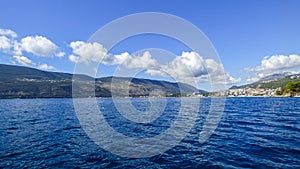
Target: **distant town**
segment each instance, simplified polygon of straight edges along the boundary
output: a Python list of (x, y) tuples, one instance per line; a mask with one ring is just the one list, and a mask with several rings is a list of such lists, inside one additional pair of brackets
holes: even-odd
[(216, 92), (196, 93), (189, 95), (191, 97), (218, 97), (222, 96), (233, 97), (300, 97), (300, 74), (293, 74), (285, 73), (283, 74), (276, 74), (268, 76), (254, 83), (245, 85), (243, 86), (232, 86), (230, 89), (223, 91)]
[(237, 89), (229, 89), (225, 91), (214, 92), (202, 93), (204, 94), (197, 93), (193, 93), (186, 96), (189, 97), (225, 97), (223, 96), (230, 97), (300, 97), (300, 94), (298, 93), (297, 93), (293, 95), (291, 93), (287, 93), (283, 95), (279, 93), (282, 91), (282, 88), (271, 89), (249, 88), (239, 88)]

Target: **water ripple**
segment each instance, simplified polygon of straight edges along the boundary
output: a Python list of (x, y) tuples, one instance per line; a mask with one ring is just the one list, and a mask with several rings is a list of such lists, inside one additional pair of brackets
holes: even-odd
[[(300, 168), (300, 98), (228, 98), (223, 116), (215, 132), (208, 141), (202, 144), (198, 142), (199, 134), (210, 107), (210, 99), (201, 99), (197, 124), (181, 142), (172, 149), (162, 154), (149, 158), (135, 159), (123, 158), (106, 151), (90, 140), (82, 129), (77, 119), (72, 103), (72, 99), (22, 99), (0, 100), (0, 168)], [(180, 99), (169, 98), (165, 112), (151, 124), (134, 123), (123, 118), (116, 110), (111, 99), (98, 99), (100, 110), (104, 112), (107, 121), (114, 129), (128, 136), (143, 137), (152, 137), (168, 129), (178, 112)], [(141, 111), (149, 110), (148, 99), (132, 99), (134, 105)]]

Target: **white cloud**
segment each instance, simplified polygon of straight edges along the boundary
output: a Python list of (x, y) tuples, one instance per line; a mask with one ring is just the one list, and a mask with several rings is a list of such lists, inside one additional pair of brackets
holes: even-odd
[(208, 73), (204, 65), (205, 61), (198, 53), (194, 52), (182, 52), (182, 56), (178, 56), (166, 65), (160, 65), (158, 68), (154, 69), (147, 70), (146, 73), (156, 76), (170, 76), (181, 79), (185, 78), (198, 77), (205, 75), (209, 74)]
[(148, 70), (147, 73), (154, 75), (168, 76), (170, 75), (177, 78), (182, 78), (197, 77), (205, 75), (209, 74), (208, 73), (204, 65), (205, 61), (198, 53), (194, 52), (182, 52), (182, 56), (178, 56), (169, 63), (166, 65), (160, 65), (159, 70), (157, 69), (152, 70)]
[(274, 55), (270, 57), (264, 57), (262, 61), (261, 60), (261, 65), (254, 68), (246, 68), (247, 71), (260, 72), (270, 72), (279, 71), (283, 70), (284, 71), (300, 67), (300, 56), (295, 54), (291, 54), (293, 55)]
[(55, 56), (60, 57), (64, 57), (65, 56), (65, 52), (59, 52), (55, 54)]
[(229, 85), (237, 84), (241, 82), (241, 78), (236, 78), (232, 77), (229, 73), (225, 73), (225, 77), (226, 79), (224, 84)]
[(79, 61), (79, 57), (72, 54), (70, 55), (69, 56), (69, 60), (72, 62), (77, 63)]
[(17, 36), (17, 34), (13, 31), (9, 29), (1, 29), (0, 27), (0, 35), (9, 36), (13, 38), (16, 38)]
[(167, 72), (180, 77), (198, 77), (204, 75), (205, 75), (208, 73), (205, 68), (204, 63), (205, 65), (205, 61), (198, 53), (194, 52), (182, 52), (182, 55), (177, 57), (172, 61), (171, 62), (165, 70)]
[(70, 43), (70, 46), (73, 50), (73, 54), (69, 56), (69, 59), (74, 62), (75, 60), (79, 62), (83, 62), (87, 63), (92, 62), (100, 62), (103, 58), (107, 56), (107, 50), (100, 44), (96, 42), (92, 43), (86, 43), (82, 41), (76, 41)]
[(46, 70), (51, 70), (56, 69), (52, 66), (47, 64), (40, 64), (38, 68)]
[(135, 69), (144, 68), (144, 69), (153, 67), (157, 66), (157, 61), (153, 58), (152, 57), (149, 51), (145, 51), (142, 56), (133, 56), (131, 55), (126, 52), (119, 55), (111, 56), (114, 57), (113, 59), (109, 58), (105, 59), (107, 60), (106, 62), (111, 60), (112, 62), (112, 64), (119, 64), (123, 65), (127, 68), (131, 69)]
[(0, 50), (9, 50), (12, 46), (11, 40), (4, 36), (0, 36)]
[(45, 37), (41, 36), (28, 36), (20, 40), (16, 39), (17, 35), (15, 32), (9, 29), (0, 29), (0, 52), (8, 54), (10, 58), (10, 60), (13, 64), (17, 64), (17, 63), (25, 66), (29, 66), (36, 67), (42, 69), (48, 70), (55, 69), (53, 66), (45, 64), (41, 64), (37, 65), (34, 61), (23, 55), (23, 51), (34, 54), (32, 55), (34, 56), (38, 56), (51, 57), (55, 56), (60, 57), (64, 57), (65, 53), (61, 51), (58, 50), (58, 46), (57, 46), (51, 41)]
[(132, 58), (132, 56), (127, 52), (123, 52), (125, 53), (122, 53), (118, 55), (111, 55), (102, 63), (109, 65), (119, 64), (119, 65), (128, 61), (125, 60), (131, 60)]
[(92, 62), (99, 62), (105, 65), (122, 65), (129, 69), (142, 68), (147, 68), (156, 66), (157, 64), (156, 60), (152, 58), (152, 57), (149, 51), (144, 52), (142, 56), (133, 56), (126, 52), (116, 55), (109, 54), (107, 53), (107, 49), (105, 48), (100, 44), (96, 42), (92, 43), (86, 43), (82, 41), (76, 41), (70, 43), (70, 47), (73, 49), (73, 53), (69, 56), (69, 60), (76, 63), (79, 62), (87, 63)]
[(19, 43), (18, 42), (18, 41), (11, 39), (5, 36), (0, 36), (0, 52), (1, 52), (12, 55), (18, 55), (18, 56), (22, 55), (22, 51)]
[(41, 36), (28, 36), (22, 39), (21, 40), (20, 45), (22, 49), (23, 50), (27, 52), (31, 53), (37, 56), (50, 57), (55, 55), (56, 51), (58, 48), (54, 43), (45, 37)]
[(35, 66), (35, 63), (31, 60), (28, 58), (24, 56), (16, 56), (16, 55), (12, 57), (19, 63), (25, 66)]
[(185, 82), (191, 82), (191, 83), (195, 82), (197, 83), (210, 80), (217, 84), (235, 84), (240, 82), (241, 80), (240, 78), (236, 79), (231, 76), (227, 73), (223, 71), (223, 65), (219, 63), (212, 59), (205, 59), (195, 52), (182, 52), (182, 56), (178, 56), (166, 65), (161, 65), (157, 68), (153, 69), (149, 69), (145, 72), (154, 76), (159, 76), (168, 77), (170, 76), (180, 81)]
[(9, 54), (22, 55), (22, 53), (15, 54), (14, 49), (15, 44), (18, 43), (14, 38), (17, 37), (17, 34), (13, 31), (9, 29), (1, 29), (0, 27), (0, 52), (6, 53)]
[(13, 49), (12, 53), (15, 55), (20, 55), (18, 56), (22, 55), (22, 51), (20, 43), (19, 43), (16, 41), (14, 41), (13, 44)]
[(294, 72), (298, 72), (300, 67), (300, 56), (295, 54), (290, 54), (292, 55), (275, 55), (268, 57), (264, 57), (262, 60), (260, 65), (256, 67), (252, 68), (245, 68), (245, 70), (249, 72), (253, 72), (254, 74), (253, 76), (249, 76), (246, 81), (248, 83), (252, 83), (257, 81), (266, 76), (277, 73)]

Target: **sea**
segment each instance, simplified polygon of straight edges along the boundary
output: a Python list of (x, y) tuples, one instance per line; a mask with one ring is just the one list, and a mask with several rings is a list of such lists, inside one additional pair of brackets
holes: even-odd
[[(72, 98), (30, 99), (0, 99), (0, 168), (123, 168), (258, 168), (300, 168), (300, 98), (266, 98), (262, 97), (244, 98), (225, 98), (224, 109), (220, 115), (215, 127), (211, 129), (211, 134), (204, 142), (199, 142), (200, 134), (213, 107), (211, 98), (194, 98), (199, 104), (198, 110), (192, 120), (194, 123), (187, 124), (190, 128), (180, 140), (170, 147), (165, 141), (166, 150), (147, 156), (130, 156), (130, 147), (127, 147), (128, 155), (120, 153), (114, 149), (98, 142), (110, 138), (116, 139), (111, 141), (120, 145), (125, 144), (121, 138), (100, 135), (96, 141), (86, 129), (89, 124), (82, 120), (77, 111)], [(138, 122), (126, 118), (119, 112), (113, 98), (96, 98), (95, 102), (107, 123), (113, 131), (119, 133), (127, 138), (134, 138), (139, 139), (156, 137), (164, 133), (174, 126), (172, 125), (179, 115), (183, 98), (127, 98), (118, 98), (118, 103), (130, 104), (141, 112), (149, 110), (152, 103), (164, 101), (161, 114), (155, 114), (159, 116), (153, 120)], [(151, 150), (142, 147), (138, 147), (142, 154)], [(175, 132), (170, 134), (169, 138), (178, 138)], [(83, 98), (81, 104), (88, 104)], [(185, 112), (185, 116), (189, 117), (189, 112)]]

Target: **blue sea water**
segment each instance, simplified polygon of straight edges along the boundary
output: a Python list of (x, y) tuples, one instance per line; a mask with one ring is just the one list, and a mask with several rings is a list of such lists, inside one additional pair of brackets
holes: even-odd
[[(203, 144), (199, 144), (199, 135), (210, 107), (210, 98), (199, 99), (200, 107), (196, 123), (185, 138), (175, 147), (161, 154), (146, 158), (128, 158), (118, 156), (103, 149), (92, 141), (83, 130), (76, 115), (73, 105), (72, 99), (0, 99), (0, 168), (300, 168), (300, 98), (227, 98), (224, 112), (217, 128), (210, 138)], [(112, 99), (108, 98), (98, 98), (98, 103), (109, 124), (117, 131), (131, 137), (152, 137), (162, 132), (169, 127), (172, 121), (176, 118), (180, 104), (179, 98), (168, 98), (164, 113), (152, 124), (145, 124), (133, 123), (125, 119), (119, 114), (114, 106)], [(137, 109), (143, 111), (149, 109), (149, 99), (130, 99)]]

